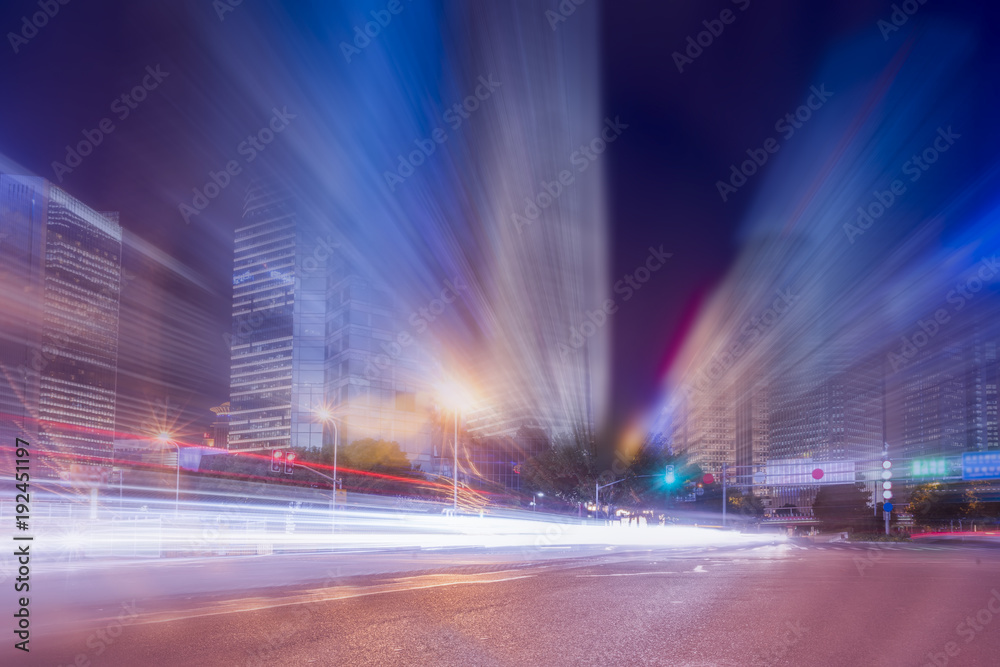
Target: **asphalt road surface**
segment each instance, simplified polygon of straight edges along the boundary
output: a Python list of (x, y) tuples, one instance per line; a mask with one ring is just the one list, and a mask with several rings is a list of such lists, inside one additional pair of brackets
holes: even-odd
[[(28, 664), (39, 665), (428, 665), (841, 665), (845, 666), (1000, 665), (1000, 549), (975, 545), (781, 545), (760, 547), (645, 551), (532, 561), (493, 562), (439, 555), (433, 564), (415, 563), (415, 571), (330, 577), (324, 582), (271, 590), (126, 600), (89, 611), (87, 620), (35, 626)], [(281, 568), (282, 556), (258, 558), (257, 563)]]

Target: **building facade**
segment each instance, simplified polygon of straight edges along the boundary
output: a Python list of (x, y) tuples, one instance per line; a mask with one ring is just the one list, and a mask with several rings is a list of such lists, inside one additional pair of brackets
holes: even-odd
[[(308, 219), (297, 209), (294, 197), (277, 185), (257, 182), (248, 189), (241, 223), (236, 231), (234, 268), (228, 446), (231, 450), (252, 451), (287, 448), (318, 449), (333, 442), (336, 433), (342, 446), (365, 437), (398, 442), (412, 463), (429, 466), (433, 458), (429, 412), (428, 371), (419, 346), (399, 344), (404, 314), (390, 291), (350, 263), (328, 234), (327, 221)], [(319, 416), (323, 410), (336, 422), (336, 430)]]
[(108, 464), (113, 458), (119, 323), (122, 235), (117, 214), (97, 212), (41, 178), (0, 175), (0, 231), (2, 235), (0, 280), (5, 321), (0, 344), (4, 375), (0, 392), (4, 437), (16, 435), (41, 444), (55, 472), (74, 464)]

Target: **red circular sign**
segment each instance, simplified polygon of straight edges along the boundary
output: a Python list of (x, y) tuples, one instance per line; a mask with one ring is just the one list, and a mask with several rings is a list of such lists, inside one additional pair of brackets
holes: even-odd
[(714, 481), (714, 476), (710, 473), (706, 473), (703, 478), (703, 482), (706, 484), (712, 484)]
[(823, 469), (817, 468), (812, 471), (812, 477), (816, 480), (821, 480), (824, 475)]

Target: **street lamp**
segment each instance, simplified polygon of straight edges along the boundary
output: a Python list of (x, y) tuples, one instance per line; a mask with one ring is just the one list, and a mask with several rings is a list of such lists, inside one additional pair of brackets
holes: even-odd
[(460, 411), (469, 409), (473, 402), (468, 391), (460, 385), (453, 381), (438, 388), (444, 403), (454, 409), (454, 429), (453, 482), (453, 511), (457, 513), (458, 483), (457, 477), (458, 473), (458, 428)]
[(316, 412), (317, 417), (320, 419), (324, 426), (328, 423), (333, 426), (335, 434), (335, 439), (333, 449), (333, 469), (332, 473), (333, 481), (333, 489), (331, 499), (331, 531), (335, 532), (336, 496), (338, 483), (337, 482), (337, 452), (339, 445), (339, 430), (337, 420), (328, 408), (319, 408)]
[(170, 434), (166, 432), (162, 432), (156, 437), (157, 441), (174, 446), (177, 452), (176, 467), (175, 492), (175, 517), (179, 511), (179, 471), (180, 467), (179, 444), (173, 441)]
[[(535, 511), (538, 503), (537, 502), (533, 500), (532, 505), (533, 511)], [(544, 493), (542, 492), (537, 492), (536, 495), (539, 499), (543, 497), (544, 497)]]

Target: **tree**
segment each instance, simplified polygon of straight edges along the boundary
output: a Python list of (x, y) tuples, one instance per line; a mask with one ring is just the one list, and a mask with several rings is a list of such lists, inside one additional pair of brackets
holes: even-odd
[(736, 498), (730, 497), (730, 507), (737, 512), (741, 518), (752, 521), (758, 521), (764, 516), (765, 510), (764, 501), (751, 492), (741, 493)]
[(558, 437), (547, 447), (524, 463), (521, 469), (522, 480), (529, 491), (535, 492), (540, 491), (571, 503), (593, 500), (595, 483), (600, 473), (598, 461), (598, 450), (596, 441), (588, 430), (580, 428), (565, 436)]
[(939, 521), (946, 521), (954, 516), (949, 505), (946, 501), (941, 484), (937, 482), (927, 482), (914, 487), (911, 491), (907, 508), (909, 513), (913, 516), (916, 523), (924, 525)]
[(410, 471), (411, 465), (408, 458), (397, 442), (366, 438), (353, 441), (350, 445), (342, 448), (339, 454), (338, 462), (345, 467), (368, 471)]

